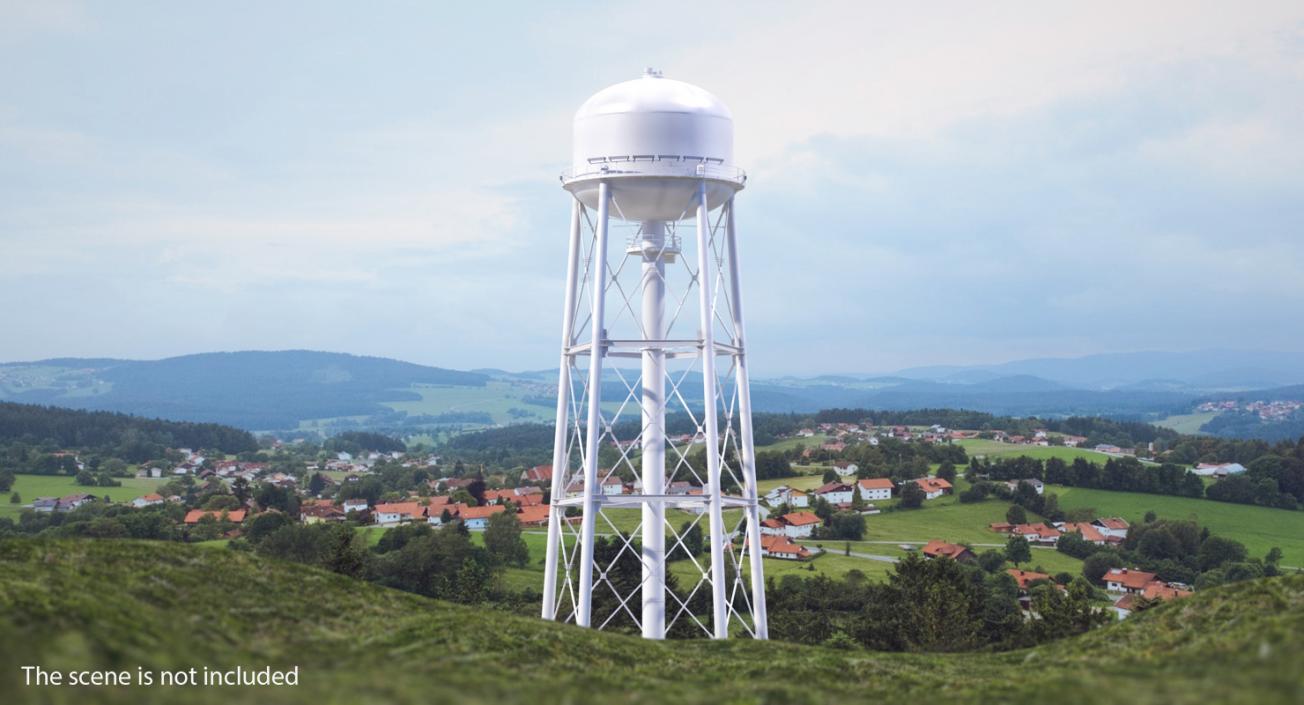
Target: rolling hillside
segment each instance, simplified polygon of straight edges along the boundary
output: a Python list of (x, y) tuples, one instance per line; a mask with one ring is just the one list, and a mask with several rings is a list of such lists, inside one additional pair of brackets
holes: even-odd
[(415, 385), (484, 386), (488, 379), (483, 375), (424, 366), (382, 358), (310, 351), (248, 352), (198, 354), (152, 361), (62, 359), (0, 365), (0, 399), (94, 410), (106, 410), (185, 421), (206, 421), (228, 424), (250, 430), (295, 428), (305, 419), (365, 416), (390, 411), (383, 402), (420, 400), (421, 396), (410, 388)]
[[(743, 641), (649, 643), (630, 637), (589, 632), (496, 612), (444, 604), (299, 566), (273, 563), (243, 553), (178, 545), (111, 541), (0, 541), (0, 699), (16, 703), (258, 702), (263, 703), (793, 703), (1073, 703), (1083, 705), (1173, 703), (1298, 703), (1304, 692), (1299, 660), (1304, 653), (1304, 576), (1232, 585), (1152, 610), (1122, 624), (1036, 649), (1003, 654), (884, 654)], [(19, 665), (37, 663), (56, 668), (301, 667), (299, 686), (248, 690), (237, 688), (32, 688), (18, 684)]]

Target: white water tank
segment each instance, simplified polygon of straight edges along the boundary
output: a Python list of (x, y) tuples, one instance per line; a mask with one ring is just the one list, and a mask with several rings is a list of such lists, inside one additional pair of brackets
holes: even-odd
[(715, 209), (743, 187), (745, 175), (733, 165), (733, 120), (729, 109), (716, 97), (697, 86), (663, 77), (649, 68), (642, 77), (610, 86), (589, 98), (576, 113), (574, 123), (572, 167), (562, 178), (564, 186), (588, 207), (596, 209), (598, 182), (606, 180), (613, 192), (612, 216), (630, 221), (675, 220), (692, 216), (697, 183), (706, 179), (709, 207)]

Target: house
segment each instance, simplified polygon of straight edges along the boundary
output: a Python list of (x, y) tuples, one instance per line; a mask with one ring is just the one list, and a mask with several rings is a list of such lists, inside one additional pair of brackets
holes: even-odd
[(975, 560), (975, 554), (967, 547), (962, 545), (949, 543), (938, 539), (930, 540), (930, 541), (922, 547), (921, 551), (926, 558), (948, 558), (961, 562), (970, 562)]
[(411, 521), (419, 521), (427, 516), (426, 507), (415, 501), (410, 502), (380, 503), (373, 508), (373, 515), (376, 524), (384, 526), (391, 526)]
[(33, 502), (31, 506), (34, 512), (50, 513), (55, 511), (59, 502), (59, 498), (49, 497), (38, 497)]
[(543, 504), (543, 497), (541, 493), (536, 493), (532, 494), (519, 494), (508, 497), (507, 500), (518, 507), (518, 509), (536, 506)]
[(831, 504), (838, 505), (849, 503), (852, 501), (854, 491), (852, 486), (839, 482), (834, 481), (826, 484), (815, 490), (815, 494)]
[(696, 489), (700, 489), (695, 485), (688, 481), (672, 481), (666, 488), (666, 494), (673, 495), (689, 495)]
[(761, 555), (773, 558), (787, 560), (804, 560), (812, 555), (810, 550), (794, 543), (785, 536), (766, 535), (761, 537)]
[(538, 504), (534, 505), (522, 507), (517, 515), (518, 522), (523, 526), (543, 526), (547, 525), (550, 514), (550, 507), (546, 505)]
[(1017, 491), (1021, 484), (1027, 484), (1033, 488), (1038, 495), (1044, 495), (1044, 484), (1041, 480), (1032, 478), (1023, 479), (1008, 481), (1004, 483), (1012, 492)]
[(1076, 448), (1087, 440), (1086, 436), (1068, 435), (1063, 435), (1062, 440), (1065, 447)]
[(1078, 533), (1083, 540), (1096, 545), (1104, 545), (1109, 543), (1108, 537), (1097, 527), (1094, 524), (1086, 522), (1068, 522), (1055, 525), (1065, 533)]
[(538, 465), (528, 469), (521, 474), (521, 483), (531, 483), (540, 484), (551, 483), (553, 475), (553, 469), (552, 465)]
[(211, 517), (215, 520), (220, 521), (227, 521), (233, 523), (240, 523), (246, 518), (246, 510), (242, 509), (234, 510), (200, 510), (196, 509), (188, 512), (183, 519), (183, 523), (189, 525), (196, 525), (206, 516)]
[(769, 505), (774, 506), (788, 501), (788, 496), (791, 489), (785, 485), (780, 485), (771, 489), (763, 495), (762, 500)]
[(603, 479), (601, 485), (602, 494), (606, 496), (620, 495), (624, 494), (624, 484), (620, 477), (613, 474)]
[(1246, 468), (1239, 463), (1199, 463), (1190, 471), (1197, 475), (1204, 476), (1226, 477), (1230, 475), (1239, 474), (1246, 472)]
[(59, 511), (70, 511), (94, 500), (94, 496), (86, 493), (75, 493), (59, 498), (56, 509)]
[(507, 508), (502, 505), (486, 505), (488, 506), (468, 507), (459, 511), (459, 516), (468, 530), (473, 530), (480, 531), (486, 529), (489, 517), (493, 515), (505, 512)]
[(893, 482), (888, 478), (868, 478), (857, 481), (857, 487), (861, 498), (865, 500), (886, 500), (891, 498), (893, 489)]
[(1127, 537), (1130, 526), (1126, 520), (1120, 517), (1108, 517), (1095, 519), (1092, 523), (1107, 539), (1112, 539), (1121, 540)]
[(1113, 454), (1117, 455), (1123, 452), (1121, 448), (1115, 445), (1101, 443), (1103, 444), (1098, 444), (1093, 448), (1096, 452), (1108, 454)]
[(857, 464), (846, 461), (835, 461), (833, 465), (834, 471), (841, 477), (846, 477), (854, 475), (858, 472), (859, 469)]
[(360, 512), (366, 512), (368, 509), (368, 501), (364, 498), (345, 499), (342, 505), (342, 508), (345, 513)]
[(804, 491), (795, 488), (790, 490), (788, 502), (791, 507), (800, 508), (805, 508), (809, 507), (809, 495)]
[(1139, 592), (1129, 592), (1121, 596), (1113, 605), (1120, 618), (1126, 618), (1144, 603), (1149, 603), (1183, 598), (1192, 595), (1191, 591), (1179, 588), (1161, 581), (1156, 580), (1149, 583)]
[(760, 531), (762, 535), (779, 536), (783, 536), (786, 532), (785, 525), (781, 520), (773, 518), (767, 518), (760, 521)]
[(779, 518), (784, 525), (784, 535), (791, 538), (801, 538), (810, 537), (816, 527), (822, 525), (823, 521), (816, 515), (810, 512), (792, 512)]
[(141, 508), (163, 504), (165, 501), (163, 497), (155, 493), (152, 493), (136, 498), (131, 501), (131, 505), (136, 508)]
[(1044, 523), (1033, 523), (1029, 524), (1018, 524), (1011, 527), (1009, 531), (1013, 535), (1023, 536), (1029, 543), (1053, 546), (1057, 543), (1061, 534), (1060, 530)]
[(925, 499), (930, 500), (935, 499), (951, 492), (952, 488), (952, 484), (947, 480), (933, 477), (927, 477), (923, 478), (919, 478), (913, 481), (925, 492)]
[(1156, 574), (1152, 573), (1124, 568), (1112, 568), (1102, 578), (1109, 592), (1142, 593), (1148, 584), (1156, 580)]
[(1020, 593), (1026, 594), (1032, 582), (1039, 581), (1053, 582), (1049, 574), (1033, 571), (1029, 571), (1012, 568), (1006, 570), (1006, 573), (1012, 576), (1016, 581)]
[(312, 524), (326, 522), (340, 522), (346, 520), (346, 513), (343, 508), (327, 502), (325, 503), (305, 504), (300, 507), (300, 521), (305, 524)]

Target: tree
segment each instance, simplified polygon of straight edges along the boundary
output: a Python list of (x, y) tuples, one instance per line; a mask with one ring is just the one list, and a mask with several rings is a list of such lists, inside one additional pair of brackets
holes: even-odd
[(935, 476), (940, 479), (943, 479), (954, 484), (956, 477), (956, 469), (954, 464), (950, 462), (944, 462), (940, 464)]
[(16, 480), (14, 473), (7, 469), (2, 469), (0, 472), (0, 492), (9, 492)]
[(1109, 621), (1112, 617), (1107, 611), (1095, 609), (1091, 603), (1092, 586), (1080, 577), (1070, 583), (1067, 590), (1062, 590), (1053, 585), (1044, 584), (1032, 589), (1033, 610), (1040, 618), (1031, 620), (1030, 627), (1036, 641), (1042, 642), (1082, 633)]
[(1010, 506), (1006, 513), (1006, 521), (1010, 524), (1023, 524), (1027, 523), (1027, 515), (1026, 510), (1021, 506), (1016, 504)]
[(20, 504), (22, 500), (19, 492), (16, 491), (11, 494), (9, 501), (12, 504)]
[(1110, 569), (1122, 567), (1122, 562), (1115, 552), (1102, 550), (1090, 555), (1084, 560), (1082, 572), (1085, 578), (1094, 584), (1100, 584), (1104, 576)]
[(865, 521), (864, 516), (858, 513), (845, 511), (839, 511), (832, 515), (824, 532), (831, 538), (850, 540), (861, 540), (865, 532)]
[(683, 560), (701, 554), (704, 547), (704, 533), (700, 522), (686, 521), (680, 525), (678, 542), (673, 539), (668, 539), (672, 545), (667, 560)]
[(216, 511), (237, 509), (241, 506), (233, 495), (225, 494), (214, 494), (209, 497), (203, 505), (203, 509)]
[(922, 507), (927, 495), (916, 482), (906, 482), (901, 491), (898, 507), (905, 509), (917, 509)]
[(978, 564), (986, 573), (997, 573), (1001, 571), (1005, 564), (1006, 560), (1003, 553), (995, 550), (990, 549), (981, 553), (977, 556)]
[(483, 538), (485, 546), (491, 557), (503, 564), (522, 566), (529, 560), (529, 549), (522, 536), (519, 521), (513, 512), (501, 512), (490, 516)]
[(325, 477), (320, 473), (313, 473), (308, 482), (308, 492), (314, 496), (320, 495), (326, 486)]
[(1199, 568), (1202, 572), (1218, 568), (1227, 563), (1242, 562), (1247, 559), (1247, 551), (1244, 545), (1236, 541), (1218, 536), (1210, 536), (1201, 544), (1197, 555)]
[(1031, 560), (1031, 552), (1030, 547), (1026, 539), (1020, 535), (1012, 535), (1008, 540), (1004, 550), (1006, 558), (1016, 565), (1027, 562)]
[(294, 523), (284, 513), (273, 511), (269, 511), (257, 515), (250, 520), (244, 532), (245, 537), (251, 544), (257, 544), (269, 535), (282, 527)]

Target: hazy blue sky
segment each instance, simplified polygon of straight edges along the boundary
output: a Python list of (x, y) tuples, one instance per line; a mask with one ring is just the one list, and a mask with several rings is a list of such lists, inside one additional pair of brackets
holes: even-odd
[(736, 114), (738, 162), (752, 174), (739, 206), (755, 374), (883, 370), (918, 364), (989, 362), (1031, 356), (1215, 346), (1304, 350), (1304, 3), (962, 3), (916, 13), (896, 3), (740, 3), (735, 13), (695, 2), (621, 3), (80, 3), (0, 1), (0, 361), (58, 356), (158, 357), (209, 350), (311, 348), (380, 355), (451, 367), (543, 368), (555, 364), (568, 202), (555, 177), (569, 158), (569, 117), (589, 94), (651, 65), (717, 93)]

